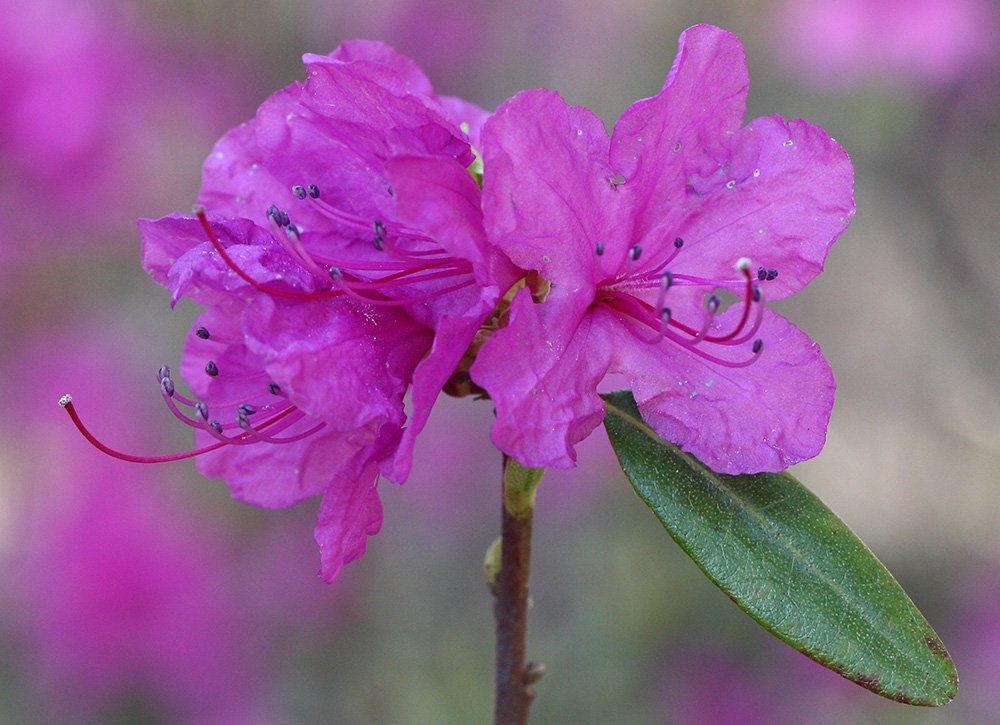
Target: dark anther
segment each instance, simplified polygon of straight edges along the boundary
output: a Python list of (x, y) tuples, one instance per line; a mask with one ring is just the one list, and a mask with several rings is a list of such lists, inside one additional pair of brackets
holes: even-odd
[(763, 281), (767, 279), (768, 273), (764, 267), (760, 267), (757, 273), (757, 277), (759, 281)]
[(378, 251), (383, 251), (384, 247), (384, 238), (376, 234), (372, 241), (374, 248)]
[(161, 387), (165, 394), (169, 397), (173, 397), (175, 390), (175, 388), (171, 378), (169, 377), (163, 377), (160, 381)]
[(208, 330), (202, 326), (197, 329), (195, 335), (201, 339), (206, 340), (210, 338), (210, 334)]
[(769, 281), (775, 279), (778, 275), (778, 271), (775, 269), (767, 269), (766, 279)]
[(301, 231), (299, 227), (294, 224), (289, 222), (284, 228), (287, 236), (292, 239), (297, 239), (300, 235)]
[(273, 381), (268, 384), (268, 391), (273, 395), (278, 395), (281, 393), (281, 389), (279, 385)]
[(332, 279), (340, 279), (342, 276), (341, 270), (335, 266), (330, 266), (328, 270), (328, 273)]
[(754, 341), (752, 348), (754, 354), (759, 354), (763, 347), (763, 340), (759, 338)]
[(162, 381), (165, 378), (170, 378), (170, 368), (166, 365), (162, 365), (159, 369), (157, 374), (158, 380)]
[(667, 307), (661, 308), (660, 314), (661, 322), (665, 325), (670, 322), (672, 315), (671, 308)]
[(299, 185), (294, 185), (291, 190), (292, 192), (298, 199), (303, 200), (306, 198), (307, 194), (306, 190), (303, 186)]
[(202, 401), (198, 401), (195, 405), (196, 418), (206, 421), (208, 420), (208, 408), (207, 404)]
[(222, 434), (223, 430), (221, 425), (217, 420), (209, 421), (209, 425), (219, 434)]
[(752, 289), (752, 301), (756, 303), (761, 301), (761, 292), (758, 286), (754, 285)]
[(386, 236), (387, 230), (385, 224), (379, 220), (375, 220), (372, 224), (373, 230), (376, 235), (383, 238)]
[(636, 261), (640, 257), (642, 250), (641, 245), (635, 244), (629, 251), (629, 257), (632, 261)]
[(684, 242), (684, 240), (680, 237), (676, 237), (674, 241), (674, 246), (679, 249), (683, 246)]
[(595, 254), (598, 256), (602, 256), (605, 251), (605, 245), (603, 241), (598, 241), (595, 246)]
[(673, 274), (668, 270), (663, 273), (661, 280), (661, 288), (665, 291), (670, 289), (673, 283)]
[(251, 415), (257, 412), (257, 409), (252, 405), (245, 403), (238, 405), (238, 410), (240, 414), (247, 416)]
[(310, 184), (307, 188), (308, 195), (314, 199), (319, 198), (320, 194), (320, 188), (315, 184)]
[(280, 209), (275, 205), (271, 203), (266, 212), (266, 216), (274, 221), (278, 226), (283, 227), (289, 223), (289, 218), (286, 212)]
[(219, 373), (218, 367), (214, 361), (209, 361), (205, 367), (205, 371), (208, 375), (213, 377), (218, 375)]
[(708, 311), (714, 314), (718, 308), (721, 303), (721, 300), (718, 295), (712, 294), (707, 301), (707, 305)]

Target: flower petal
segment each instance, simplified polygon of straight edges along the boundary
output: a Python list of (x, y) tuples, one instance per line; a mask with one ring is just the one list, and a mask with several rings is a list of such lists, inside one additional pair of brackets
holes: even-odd
[(471, 370), (473, 380), (488, 391), (496, 407), (497, 419), (490, 436), (499, 449), (525, 466), (536, 468), (548, 467), (571, 468), (576, 462), (575, 445), (588, 436), (603, 419), (604, 407), (595, 387), (608, 369), (611, 350), (602, 330), (594, 325), (584, 306), (573, 314), (564, 307), (565, 315), (548, 315), (544, 323), (539, 309), (546, 305), (535, 305), (527, 288), (520, 288), (511, 302), (509, 325), (497, 331), (480, 351)]
[[(781, 470), (817, 454), (824, 442), (835, 389), (832, 373), (817, 344), (779, 315), (766, 309), (758, 335), (763, 341), (763, 350), (757, 360), (744, 367), (732, 368), (706, 361), (682, 346), (667, 340), (655, 345), (638, 340), (613, 314), (601, 308), (595, 310), (595, 327), (602, 327), (616, 355), (610, 370), (626, 374), (643, 418), (661, 437), (696, 455), (700, 460), (717, 472), (731, 474)], [(746, 344), (729, 349), (703, 342), (703, 351), (731, 361), (747, 360), (752, 354)], [(741, 312), (737, 304), (718, 316), (713, 330), (718, 331), (732, 329)]]
[(731, 278), (733, 265), (741, 256), (751, 259), (754, 266), (778, 270), (779, 276), (764, 287), (768, 299), (781, 299), (801, 289), (821, 271), (829, 246), (847, 227), (854, 214), (853, 169), (845, 151), (819, 127), (800, 120), (786, 122), (779, 117), (758, 118), (705, 152), (717, 160), (718, 167), (710, 174), (688, 176), (688, 192), (682, 206), (687, 216), (678, 223), (686, 243), (678, 261), (686, 273), (708, 279)]
[(346, 476), (334, 483), (324, 495), (319, 512), (314, 535), (321, 551), (321, 575), (328, 582), (332, 581), (344, 565), (362, 556), (366, 548), (367, 537), (377, 534), (381, 527), (382, 519), (382, 508), (375, 486), (377, 470), (374, 464), (369, 463), (352, 476)]
[(268, 374), (302, 410), (319, 417), (335, 429), (345, 431), (361, 428), (376, 420), (400, 427), (403, 422), (403, 396), (415, 367), (430, 346), (432, 333), (395, 308), (374, 309), (350, 299), (309, 301), (289, 304), (261, 295), (245, 312), (242, 320), (248, 348), (263, 359)]
[(557, 280), (561, 290), (553, 289), (553, 294), (572, 294), (587, 288), (592, 296), (596, 264), (595, 249), (598, 242), (604, 242), (609, 260), (622, 261), (630, 227), (619, 212), (621, 205), (613, 182), (617, 176), (608, 163), (609, 140), (602, 122), (587, 109), (568, 106), (554, 91), (526, 90), (503, 104), (483, 128), (483, 208), (487, 235), (519, 268), (537, 270), (546, 280)]
[(745, 112), (748, 78), (744, 50), (736, 36), (713, 26), (697, 25), (683, 32), (679, 38), (677, 54), (660, 93), (653, 97), (639, 101), (627, 109), (615, 126), (611, 147), (611, 164), (625, 177), (627, 186), (640, 178), (649, 189), (656, 189), (650, 195), (661, 216), (668, 211), (666, 204), (675, 199), (688, 173), (697, 173), (702, 165), (702, 149), (727, 133), (739, 129)]

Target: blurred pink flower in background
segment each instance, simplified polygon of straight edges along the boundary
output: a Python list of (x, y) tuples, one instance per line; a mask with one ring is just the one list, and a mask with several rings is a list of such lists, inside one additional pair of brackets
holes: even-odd
[[(197, 156), (203, 154), (228, 118), (236, 117), (235, 108), (246, 85), (241, 76), (206, 49), (211, 46), (169, 24), (157, 23), (149, 8), (121, 1), (79, 2), (72, 0), (0, 1), (0, 212), (4, 215), (9, 244), (4, 246), (5, 276), (16, 256), (45, 255), (58, 243), (67, 248), (124, 245), (110, 235), (128, 235), (128, 245), (135, 245), (132, 221), (142, 212), (160, 208), (171, 199), (189, 198), (190, 183), (196, 178)], [(185, 158), (190, 158), (191, 180), (172, 171), (183, 166)]]
[(791, 0), (780, 7), (774, 27), (774, 46), (793, 73), (801, 78), (826, 85), (845, 86), (872, 79), (931, 88), (980, 81), (995, 73), (1000, 28), (995, 4), (984, 0)]
[[(49, 717), (99, 721), (123, 707), (138, 706), (184, 721), (239, 722), (262, 708), (262, 664), (252, 659), (247, 615), (233, 595), (231, 534), (198, 513), (204, 506), (178, 478), (178, 470), (123, 465), (92, 450), (74, 431), (60, 424), (60, 410), (39, 404), (33, 416), (3, 434), (8, 445), (35, 452), (30, 458), (13, 461), (11, 480), (18, 485), (11, 494), (19, 517), (13, 522), (11, 538), (18, 545), (5, 553), (19, 587), (5, 595), (14, 611), (6, 625), (18, 624), (28, 693)], [(81, 398), (112, 413), (102, 419), (116, 437), (141, 447), (163, 445), (153, 429), (138, 423), (147, 413), (121, 392), (131, 383), (138, 385), (128, 353), (121, 372), (108, 366), (108, 349), (99, 325), (79, 325), (76, 331), (63, 330), (58, 339), (78, 354), (70, 361), (50, 354), (55, 338), (42, 334), (22, 347), (17, 362), (10, 362), (4, 370), (34, 396), (49, 400), (71, 380)]]
[[(176, 722), (266, 722), (280, 695), (276, 678), (303, 646), (301, 631), (333, 630), (347, 593), (331, 591), (316, 575), (320, 562), (306, 532), (315, 511), (303, 510), (242, 537), (234, 521), (211, 515), (210, 498), (189, 484), (221, 488), (221, 483), (201, 481), (188, 466), (142, 466), (121, 463), (94, 450), (65, 421), (57, 405), (40, 406), (32, 417), (3, 432), (10, 454), (10, 498), (17, 515), (5, 537), (16, 545), (0, 551), (0, 558), (14, 575), (4, 583), (5, 637), (13, 640), (29, 706), (59, 720), (102, 721), (125, 710)], [(131, 447), (152, 451), (171, 444), (155, 428), (157, 396), (134, 396), (130, 391), (156, 388), (152, 372), (141, 375), (141, 350), (125, 352), (111, 367), (102, 325), (78, 322), (54, 337), (42, 335), (23, 347), (17, 363), (10, 362), (3, 371), (44, 403), (58, 397), (70, 380), (82, 405), (107, 412), (100, 419), (108, 436)], [(77, 354), (72, 360), (50, 355), (56, 338)], [(16, 449), (34, 451), (32, 459), (14, 458)], [(121, 335), (130, 332), (126, 321), (113, 322)]]

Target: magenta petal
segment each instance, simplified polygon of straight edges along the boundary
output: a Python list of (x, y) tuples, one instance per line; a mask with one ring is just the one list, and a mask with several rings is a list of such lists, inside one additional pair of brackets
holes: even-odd
[(416, 94), (433, 95), (433, 90), (430, 81), (415, 62), (384, 43), (358, 39), (343, 43), (327, 57), (308, 53), (303, 56), (303, 62), (308, 66), (313, 63), (337, 63), (354, 66), (358, 75), (376, 81), (400, 95), (411, 93)]
[(381, 527), (382, 519), (382, 508), (375, 486), (377, 471), (374, 464), (368, 464), (352, 478), (347, 478), (332, 485), (322, 499), (315, 530), (315, 538), (321, 551), (321, 575), (328, 582), (332, 581), (344, 565), (362, 556), (366, 548), (367, 537), (377, 534)]
[(337, 430), (350, 431), (380, 419), (391, 425), (401, 426), (403, 421), (402, 399), (414, 368), (430, 346), (431, 332), (413, 322), (402, 312), (393, 308), (372, 309), (351, 300), (309, 301), (293, 304), (280, 304), (262, 295), (244, 314), (243, 322), (248, 348), (262, 357), (268, 373), (300, 408), (320, 418)]
[[(138, 220), (142, 242), (142, 264), (151, 276), (171, 291), (172, 305), (184, 295), (203, 305), (231, 304), (238, 299), (246, 299), (259, 293), (229, 267), (207, 239), (205, 231), (197, 219), (172, 215), (155, 221)], [(212, 229), (237, 266), (254, 279), (264, 284), (278, 282), (286, 287), (290, 284), (310, 290), (316, 286), (316, 280), (290, 257), (268, 232), (246, 219), (236, 219), (211, 223)]]
[(726, 133), (740, 128), (744, 116), (748, 82), (744, 50), (736, 36), (713, 26), (699, 25), (682, 32), (678, 44), (678, 52), (660, 93), (631, 105), (615, 125), (611, 150), (612, 165), (630, 182), (640, 177), (660, 189), (653, 198), (671, 199), (687, 173), (695, 173), (702, 163), (700, 157), (705, 146), (713, 144)]
[[(781, 470), (816, 455), (822, 447), (833, 402), (835, 386), (832, 374), (817, 344), (782, 317), (767, 310), (757, 335), (764, 343), (759, 359), (746, 367), (732, 368), (708, 362), (681, 346), (666, 341), (654, 346), (638, 340), (607, 311), (597, 310), (601, 325), (617, 355), (611, 370), (626, 374), (643, 418), (661, 437), (689, 451), (717, 472), (731, 474)], [(733, 361), (747, 360), (752, 354), (747, 345), (740, 345), (727, 352), (712, 344), (705, 351)], [(738, 304), (717, 317), (715, 330), (732, 330), (740, 313)]]
[(481, 130), (491, 113), (470, 102), (460, 98), (451, 96), (438, 96), (439, 100), (445, 109), (448, 119), (457, 126), (462, 127), (462, 124), (467, 124), (467, 134), (472, 145), (477, 152), (481, 152)]
[(481, 192), (468, 170), (450, 158), (419, 156), (399, 156), (386, 163), (387, 175), (396, 193), (398, 213), (401, 221), (412, 227), (425, 230), (447, 252), (471, 263), (478, 285), (477, 295), (494, 303), (524, 274), (506, 256), (486, 241), (481, 203)]
[(622, 204), (612, 183), (617, 176), (608, 163), (609, 140), (602, 122), (587, 109), (567, 106), (556, 93), (540, 90), (524, 91), (502, 105), (483, 128), (483, 211), (488, 237), (520, 268), (537, 270), (547, 280), (557, 280), (564, 293), (594, 286), (595, 246), (601, 241), (608, 247), (608, 256), (620, 261), (629, 230), (627, 220), (618, 213)]
[[(248, 218), (265, 228), (268, 224), (266, 212), (269, 205), (289, 199), (290, 193), (288, 184), (275, 178), (263, 164), (262, 153), (255, 140), (258, 122), (257, 118), (249, 120), (227, 132), (215, 145), (204, 162), (202, 173), (202, 186), (197, 201), (205, 207), (209, 217)], [(274, 97), (293, 100), (300, 92), (297, 83), (288, 88), (279, 92), (264, 104), (275, 104)]]
[(512, 299), (510, 324), (496, 332), (480, 351), (471, 370), (472, 380), (490, 392), (498, 416), (490, 437), (499, 449), (525, 466), (567, 468), (574, 466), (576, 455), (574, 446), (589, 435), (603, 419), (604, 407), (596, 389), (597, 384), (607, 371), (611, 350), (602, 330), (592, 324), (592, 317), (579, 308), (575, 315), (567, 308), (561, 316), (550, 315), (545, 325), (528, 291), (522, 287)]
[(781, 299), (801, 289), (821, 271), (829, 246), (845, 230), (854, 214), (853, 169), (845, 151), (819, 127), (797, 119), (786, 123), (780, 116), (757, 119), (724, 140), (724, 146), (718, 150), (718, 168), (709, 175), (688, 177), (690, 191), (682, 205), (687, 215), (678, 225), (685, 238), (683, 257), (684, 273), (708, 279), (727, 278), (738, 258), (747, 257), (757, 267), (779, 270), (778, 277), (763, 286), (768, 299)]
[(483, 320), (492, 309), (492, 304), (480, 303), (464, 317), (445, 317), (439, 322), (429, 354), (417, 367), (413, 376), (411, 402), (412, 408), (407, 425), (404, 429), (397, 453), (390, 464), (384, 470), (386, 477), (395, 482), (403, 482), (409, 473), (416, 436), (421, 432), (429, 417), (431, 410), (443, 387), (452, 375), (465, 352), (471, 343)]

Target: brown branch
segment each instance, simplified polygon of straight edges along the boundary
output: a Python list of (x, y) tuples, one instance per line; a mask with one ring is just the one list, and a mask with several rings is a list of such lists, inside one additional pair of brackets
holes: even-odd
[[(528, 592), (532, 514), (530, 509), (520, 517), (515, 517), (508, 511), (505, 492), (502, 516), (501, 566), (495, 587), (496, 598), (494, 608), (497, 623), (496, 636), (496, 684), (495, 725), (523, 725), (527, 723), (529, 707), (534, 696), (533, 683), (542, 675), (543, 667), (525, 663)], [(504, 469), (506, 473), (508, 458), (504, 456)]]

